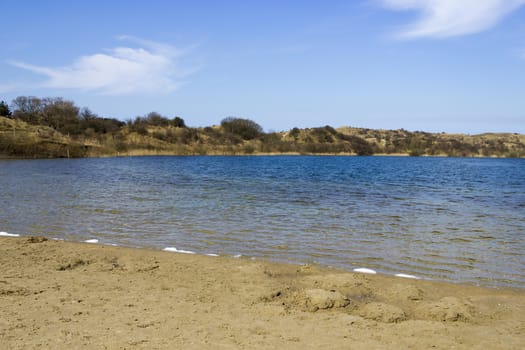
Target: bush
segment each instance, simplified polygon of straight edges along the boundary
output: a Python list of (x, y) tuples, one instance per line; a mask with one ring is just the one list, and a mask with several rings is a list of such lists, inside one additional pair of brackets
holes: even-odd
[(222, 129), (228, 133), (240, 136), (243, 140), (249, 140), (254, 139), (260, 136), (263, 132), (262, 127), (254, 121), (247, 119), (229, 117), (221, 120), (221, 125)]
[(367, 141), (362, 138), (358, 136), (349, 136), (350, 143), (352, 148), (357, 155), (361, 156), (372, 155), (374, 152), (372, 147)]
[(12, 113), (11, 112), (8, 105), (3, 101), (1, 101), (0, 104), (0, 116), (7, 117), (11, 116)]
[(177, 116), (171, 121), (171, 125), (177, 128), (186, 128), (185, 121), (181, 118)]

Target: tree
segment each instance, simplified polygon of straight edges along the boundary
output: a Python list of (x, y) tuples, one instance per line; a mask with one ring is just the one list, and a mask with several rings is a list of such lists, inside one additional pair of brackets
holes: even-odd
[(181, 118), (177, 116), (177, 117), (174, 118), (171, 123), (172, 123), (173, 126), (177, 128), (186, 128), (185, 121)]
[(51, 127), (60, 132), (64, 133), (79, 134), (82, 132), (81, 127), (81, 121), (79, 117), (79, 108), (75, 106), (72, 101), (63, 100), (62, 98), (48, 98), (44, 100), (45, 107), (42, 112), (42, 122), (46, 125)]
[(32, 124), (39, 124), (41, 121), (41, 114), (45, 106), (45, 104), (42, 99), (32, 96), (17, 96), (12, 102), (13, 110), (14, 108), (13, 114), (14, 118), (19, 119)]
[(232, 117), (228, 117), (221, 121), (221, 127), (227, 132), (239, 136), (245, 140), (255, 139), (262, 134), (263, 130), (261, 126), (255, 122), (249, 119), (245, 119)]
[(43, 100), (39, 98), (32, 96), (18, 96), (11, 102), (15, 108), (15, 112), (28, 113), (26, 114), (41, 112), (44, 106)]
[(90, 109), (85, 107), (81, 109), (80, 116), (83, 132), (85, 134), (94, 133), (98, 134), (113, 133), (117, 132), (125, 123), (116, 119), (112, 118), (104, 118), (100, 117), (92, 112)]
[(165, 127), (169, 125), (169, 119), (163, 116), (156, 112), (151, 112), (146, 116), (145, 120), (148, 125), (155, 126)]
[(300, 131), (297, 127), (295, 127), (289, 132), (289, 136), (293, 137), (296, 142), (299, 137), (301, 132)]
[(0, 104), (0, 116), (8, 117), (11, 116), (12, 113), (11, 112), (8, 105), (3, 101), (1, 101)]

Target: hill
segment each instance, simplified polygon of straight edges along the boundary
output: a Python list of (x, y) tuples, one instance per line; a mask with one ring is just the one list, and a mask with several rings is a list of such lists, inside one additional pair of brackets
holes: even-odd
[(330, 126), (301, 129), (295, 128), (289, 131), (265, 133), (260, 129), (249, 135), (235, 124), (249, 123), (258, 124), (246, 119), (230, 118), (230, 122), (234, 123), (233, 127), (224, 122), (219, 125), (201, 128), (192, 128), (184, 126), (175, 126), (169, 123), (155, 123), (145, 118), (122, 124), (110, 131), (96, 131), (92, 128), (87, 128), (78, 133), (63, 133), (48, 125), (33, 124), (17, 119), (0, 117), (0, 158), (45, 158), (147, 155), (227, 155), (272, 154), (389, 155), (479, 157), (525, 157), (525, 134), (493, 133), (477, 135), (413, 132), (405, 130), (378, 130), (361, 128), (343, 127), (336, 129)]
[(336, 129), (330, 126), (265, 133), (260, 125), (249, 119), (231, 117), (223, 119), (219, 125), (195, 128), (188, 127), (183, 119), (177, 116), (171, 119), (154, 112), (124, 122), (116, 119), (99, 117), (87, 108), (79, 108), (73, 102), (59, 98), (41, 98), (30, 96), (20, 96), (12, 101), (13, 113), (5, 102), (1, 101), (0, 118), (0, 157), (35, 158), (120, 156), (139, 155), (222, 155), (277, 154), (394, 155), (429, 156), (495, 157), (525, 157), (525, 135), (507, 133), (474, 135), (416, 132), (404, 130), (377, 130), (362, 128), (343, 127)]

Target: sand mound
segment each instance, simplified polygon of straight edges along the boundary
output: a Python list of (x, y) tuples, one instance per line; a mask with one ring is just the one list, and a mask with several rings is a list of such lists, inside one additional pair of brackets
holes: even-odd
[(42, 243), (48, 241), (48, 239), (44, 237), (38, 236), (31, 236), (25, 241), (28, 243)]
[(264, 302), (269, 302), (276, 301), (287, 310), (298, 310), (302, 311), (315, 312), (319, 310), (323, 310), (344, 308), (351, 304), (351, 300), (341, 293), (335, 290), (311, 289), (293, 290), (289, 288), (273, 292), (259, 299)]
[(455, 322), (457, 321), (468, 322), (472, 320), (475, 311), (473, 305), (468, 302), (459, 299), (455, 297), (445, 297), (436, 302), (424, 303), (415, 309), (415, 314), (416, 318), (424, 319), (447, 322)]
[(388, 323), (396, 323), (407, 320), (407, 316), (405, 312), (400, 308), (396, 306), (388, 304), (377, 302), (372, 302), (361, 307), (359, 311), (359, 315), (366, 319), (370, 319), (381, 322)]
[(346, 306), (350, 304), (350, 300), (340, 293), (336, 291), (332, 290), (329, 291), (321, 289), (310, 289), (298, 294), (297, 301), (298, 305), (303, 306), (306, 310), (316, 312), (314, 311), (320, 310), (336, 308), (341, 308)]

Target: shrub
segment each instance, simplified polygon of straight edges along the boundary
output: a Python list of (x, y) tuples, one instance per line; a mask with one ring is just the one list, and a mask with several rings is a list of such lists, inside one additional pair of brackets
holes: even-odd
[(249, 140), (254, 139), (260, 136), (263, 132), (262, 127), (254, 121), (247, 119), (229, 117), (221, 120), (221, 125), (222, 129), (228, 133), (240, 136), (243, 140)]

